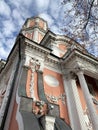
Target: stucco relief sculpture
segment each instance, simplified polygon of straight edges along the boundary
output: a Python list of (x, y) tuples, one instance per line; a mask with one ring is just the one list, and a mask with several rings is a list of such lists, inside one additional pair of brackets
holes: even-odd
[(93, 130), (91, 121), (90, 121), (89, 117), (89, 113), (87, 107), (84, 112), (85, 122), (88, 129), (89, 130)]
[(65, 93), (62, 94), (58, 96), (55, 96), (46, 94), (46, 96), (50, 102), (54, 103), (58, 103), (59, 100), (61, 100), (64, 105), (65, 103)]
[(39, 61), (33, 58), (30, 60), (30, 67), (32, 72), (31, 76), (30, 89), (31, 96), (35, 101), (34, 92), (34, 72), (38, 70), (40, 68), (40, 64)]

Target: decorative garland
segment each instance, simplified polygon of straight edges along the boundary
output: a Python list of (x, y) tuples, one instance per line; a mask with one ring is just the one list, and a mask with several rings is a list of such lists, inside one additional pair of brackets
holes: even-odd
[(47, 98), (50, 102), (57, 103), (58, 103), (59, 100), (62, 100), (62, 103), (65, 104), (65, 95), (66, 97), (65, 93), (63, 94), (58, 95), (60, 96), (54, 96), (50, 94), (49, 96), (49, 94), (45, 94)]

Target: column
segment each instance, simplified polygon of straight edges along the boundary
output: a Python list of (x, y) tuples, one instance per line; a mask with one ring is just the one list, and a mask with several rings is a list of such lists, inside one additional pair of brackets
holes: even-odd
[(81, 70), (77, 72), (77, 73), (80, 83), (84, 96), (86, 100), (87, 105), (89, 112), (90, 117), (92, 122), (93, 128), (93, 130), (98, 130), (98, 116), (95, 110), (93, 102), (90, 94), (88, 88), (87, 84), (82, 71)]
[(87, 129), (86, 125), (84, 121), (84, 117), (82, 108), (78, 92), (75, 79), (74, 76), (73, 78), (71, 74), (68, 78), (65, 78), (64, 76), (64, 85), (66, 96), (67, 103), (68, 107), (69, 116), (71, 124), (72, 130), (87, 130)]

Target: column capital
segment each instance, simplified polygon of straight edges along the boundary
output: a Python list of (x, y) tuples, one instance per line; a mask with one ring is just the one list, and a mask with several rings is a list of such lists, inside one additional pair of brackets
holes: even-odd
[(69, 71), (68, 73), (64, 74), (64, 76), (67, 80), (72, 79), (76, 79), (77, 75), (73, 72), (75, 71)]
[(76, 67), (74, 70), (74, 72), (76, 75), (80, 74), (84, 74), (84, 69), (80, 67)]

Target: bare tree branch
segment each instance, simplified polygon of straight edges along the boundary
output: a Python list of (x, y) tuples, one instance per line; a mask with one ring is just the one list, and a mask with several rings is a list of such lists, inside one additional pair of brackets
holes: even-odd
[(77, 41), (81, 44), (86, 44), (84, 45), (88, 48), (86, 49), (90, 48), (89, 49), (88, 51), (92, 53), (90, 50), (92, 50), (92, 47), (95, 52), (95, 55), (98, 56), (98, 51), (97, 54), (94, 48), (98, 48), (97, 43), (98, 45), (98, 3), (97, 3), (98, 1), (94, 0), (63, 0), (62, 2), (62, 6), (64, 6), (65, 10), (64, 15), (65, 15), (63, 19), (64, 23), (63, 27), (62, 29), (65, 34)]
[(86, 24), (84, 26), (84, 30), (86, 28), (90, 19), (91, 14), (91, 10), (93, 6), (95, 0), (92, 0), (91, 4), (90, 5), (89, 11)]

